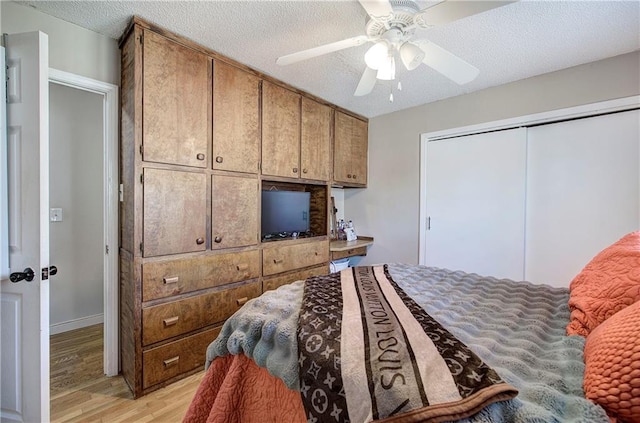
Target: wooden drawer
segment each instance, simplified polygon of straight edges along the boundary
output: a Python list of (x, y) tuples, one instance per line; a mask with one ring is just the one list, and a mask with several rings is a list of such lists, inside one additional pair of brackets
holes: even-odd
[(259, 277), (260, 267), (260, 256), (258, 250), (241, 252), (167, 261), (147, 263), (143, 265), (142, 278), (142, 301), (147, 301), (240, 281)]
[(263, 276), (276, 274), (299, 268), (307, 267), (324, 263), (328, 261), (329, 253), (328, 241), (315, 242), (302, 244), (296, 244), (278, 247), (266, 248), (263, 251)]
[(206, 357), (206, 348), (218, 335), (222, 327), (220, 326), (182, 339), (159, 347), (153, 348), (143, 352), (143, 389), (144, 389), (167, 380), (178, 375), (192, 370), (199, 367), (204, 368)]
[(261, 292), (261, 282), (254, 282), (236, 287), (209, 293), (147, 308), (142, 309), (142, 321), (143, 329), (142, 333), (143, 345), (147, 345), (192, 331), (224, 320), (234, 313), (249, 299), (259, 296)]
[(365, 256), (367, 252), (367, 247), (366, 246), (360, 247), (341, 251), (335, 251), (331, 252), (331, 260), (336, 260), (348, 257), (357, 256)]
[(312, 268), (267, 278), (263, 280), (263, 292), (270, 290), (273, 290), (283, 285), (287, 284), (313, 276), (324, 275), (328, 274), (328, 267), (325, 263), (325, 265), (314, 267)]

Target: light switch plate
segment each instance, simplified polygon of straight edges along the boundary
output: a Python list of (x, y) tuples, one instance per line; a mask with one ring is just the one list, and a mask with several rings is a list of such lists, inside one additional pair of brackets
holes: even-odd
[(50, 221), (53, 222), (59, 222), (63, 221), (63, 213), (62, 208), (51, 208), (50, 211)]

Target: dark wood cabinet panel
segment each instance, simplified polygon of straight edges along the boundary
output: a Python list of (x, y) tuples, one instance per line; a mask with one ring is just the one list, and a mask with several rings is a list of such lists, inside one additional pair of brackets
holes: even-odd
[(205, 174), (189, 172), (145, 168), (143, 175), (144, 180), (143, 187), (143, 253), (144, 257), (199, 251), (204, 251), (206, 247), (207, 199), (207, 179)]
[(144, 31), (143, 50), (144, 63), (142, 80), (143, 86), (143, 157), (144, 161), (185, 165), (199, 167), (206, 167), (211, 136), (211, 59), (205, 55), (176, 43), (150, 31)]
[(253, 173), (259, 173), (260, 121), (259, 109), (260, 105), (260, 80), (254, 75), (219, 61), (214, 61), (213, 102), (213, 159), (212, 163), (214, 169)]
[(330, 107), (309, 99), (303, 97), (301, 107), (301, 137), (300, 158), (301, 178), (325, 181), (330, 180), (331, 156), (332, 122), (333, 111)]
[(221, 175), (213, 175), (212, 190), (212, 220), (211, 249), (218, 249), (254, 245), (258, 244), (258, 180), (253, 178)]
[(300, 132), (300, 95), (269, 82), (263, 80), (262, 93), (262, 174), (266, 175), (298, 178), (300, 174), (299, 166)]
[(366, 186), (367, 182), (368, 150), (368, 123), (341, 112), (336, 111), (335, 116), (334, 161), (334, 181), (348, 185), (359, 185)]

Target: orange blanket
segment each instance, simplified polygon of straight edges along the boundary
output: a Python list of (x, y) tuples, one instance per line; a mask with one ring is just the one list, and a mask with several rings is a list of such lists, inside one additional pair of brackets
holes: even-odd
[(207, 371), (183, 420), (190, 423), (299, 423), (306, 422), (305, 414), (299, 392), (288, 389), (281, 380), (269, 374), (267, 370), (258, 366), (244, 354), (220, 357), (216, 358)]

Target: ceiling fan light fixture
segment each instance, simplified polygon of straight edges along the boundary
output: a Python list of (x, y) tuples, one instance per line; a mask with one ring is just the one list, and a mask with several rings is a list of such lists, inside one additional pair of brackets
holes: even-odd
[(405, 42), (400, 48), (400, 56), (402, 61), (406, 68), (410, 71), (418, 67), (423, 60), (425, 56), (425, 52), (421, 48), (414, 44), (409, 42)]
[(389, 49), (387, 42), (383, 40), (377, 42), (371, 47), (367, 51), (364, 56), (365, 62), (370, 69), (378, 70), (386, 62), (388, 57)]
[(376, 78), (382, 80), (395, 80), (395, 61), (393, 56), (387, 56), (386, 60), (380, 67), (377, 72)]

